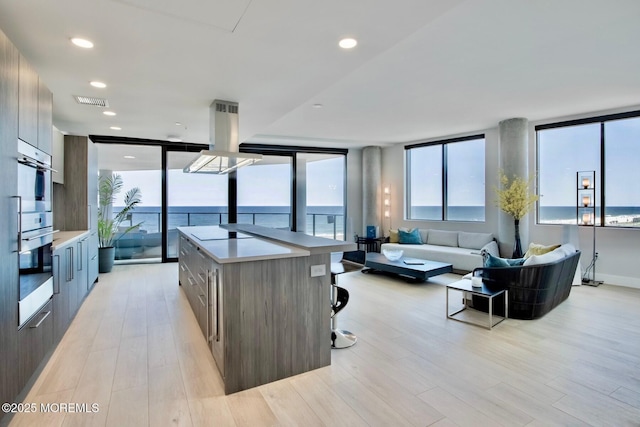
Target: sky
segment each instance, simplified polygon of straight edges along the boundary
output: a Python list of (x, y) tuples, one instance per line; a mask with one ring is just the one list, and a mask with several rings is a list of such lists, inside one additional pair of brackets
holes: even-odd
[[(291, 201), (291, 163), (259, 164), (238, 169), (238, 206), (289, 206)], [(227, 206), (227, 175), (193, 174), (184, 174), (181, 169), (173, 169), (168, 172), (169, 198), (169, 206)], [(312, 206), (341, 206), (344, 202), (344, 158), (341, 156), (333, 158), (307, 162), (307, 205)], [(159, 170), (148, 170), (146, 171), (115, 171), (123, 176), (124, 188), (114, 205), (121, 206), (124, 195), (132, 186), (140, 187), (142, 194), (142, 206), (161, 206), (161, 174)]]
[[(600, 123), (539, 131), (539, 181), (542, 206), (574, 206), (576, 202), (576, 171), (595, 170), (597, 187), (601, 186), (600, 167)], [(605, 185), (608, 206), (640, 206), (640, 133), (640, 117), (606, 122), (605, 127), (606, 144), (605, 163), (607, 173)], [(481, 205), (492, 201), (485, 201), (484, 144), (473, 145), (468, 142), (449, 144), (449, 205)], [(238, 200), (240, 206), (288, 206), (290, 202), (291, 164), (267, 164), (259, 164), (238, 170)], [(223, 206), (227, 204), (226, 176), (202, 174), (185, 174), (180, 170), (170, 170), (169, 175), (169, 202), (171, 206)], [(344, 157), (331, 158), (307, 163), (307, 205), (312, 206), (338, 206), (344, 203)], [(441, 197), (441, 156), (438, 147), (426, 147), (415, 151), (413, 157), (411, 199), (413, 205), (438, 205)], [(124, 191), (136, 185), (142, 189), (142, 206), (161, 206), (161, 171), (126, 171), (121, 173), (124, 179)]]
[[(596, 171), (596, 188), (598, 193), (602, 182), (600, 174), (600, 123), (551, 129), (539, 131), (539, 155), (541, 204), (545, 206), (571, 206), (576, 204), (577, 171)], [(635, 118), (605, 122), (605, 159), (606, 179), (605, 186), (606, 202), (608, 206), (640, 206), (640, 187), (636, 183), (640, 182), (640, 118)], [(596, 204), (601, 205), (598, 196)]]

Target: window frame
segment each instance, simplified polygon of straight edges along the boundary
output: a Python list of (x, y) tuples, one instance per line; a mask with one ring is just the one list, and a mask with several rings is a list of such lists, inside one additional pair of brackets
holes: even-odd
[[(606, 153), (605, 128), (606, 122), (635, 118), (640, 118), (640, 110), (635, 110), (626, 112), (603, 115), (571, 120), (541, 124), (534, 127), (536, 143), (535, 151), (536, 155), (536, 191), (539, 197), (540, 181), (540, 144), (539, 131), (561, 128), (565, 128), (589, 124), (599, 123), (600, 138), (599, 153), (600, 181), (598, 184), (597, 189), (600, 200), (599, 212), (595, 219), (595, 227), (627, 229), (634, 229), (634, 227), (627, 227), (605, 224), (605, 220), (607, 207), (605, 190), (607, 177), (605, 151)], [(540, 222), (540, 205), (541, 197), (536, 203), (536, 225), (545, 226), (549, 225), (552, 226), (563, 225), (560, 223)]]
[[(485, 194), (483, 207), (485, 211), (484, 219), (482, 221), (451, 219), (448, 219), (448, 212), (449, 208), (448, 201), (448, 155), (447, 148), (449, 144), (479, 140), (483, 140), (485, 151), (485, 178), (486, 176), (486, 135), (483, 133), (433, 141), (410, 144), (405, 146), (405, 185), (406, 189), (405, 204), (405, 219), (415, 221), (440, 221), (463, 222), (471, 222), (475, 223), (486, 222), (486, 193)], [(441, 208), (440, 219), (411, 218), (411, 205), (411, 150), (429, 146), (441, 146), (441, 200)]]

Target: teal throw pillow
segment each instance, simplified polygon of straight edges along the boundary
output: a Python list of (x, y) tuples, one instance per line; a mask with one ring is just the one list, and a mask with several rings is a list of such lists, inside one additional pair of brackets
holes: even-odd
[(399, 243), (402, 244), (422, 244), (422, 243), (419, 231), (417, 228), (408, 231), (400, 230), (398, 231)]
[(500, 267), (521, 266), (525, 262), (525, 258), (509, 259), (504, 258), (496, 257), (490, 254), (488, 254), (486, 259), (484, 263), (484, 267)]

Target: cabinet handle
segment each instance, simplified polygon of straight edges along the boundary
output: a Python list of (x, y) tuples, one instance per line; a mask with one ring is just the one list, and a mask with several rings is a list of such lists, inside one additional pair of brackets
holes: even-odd
[(211, 326), (212, 319), (211, 308), (209, 304), (211, 293), (211, 275), (209, 271), (207, 271), (206, 280), (206, 290), (207, 304), (205, 305), (206, 315), (206, 331), (207, 343), (212, 342), (213, 338), (211, 334), (212, 327)]
[(37, 324), (30, 326), (30, 328), (38, 328), (51, 313), (51, 311), (47, 311)]
[(196, 284), (192, 278), (193, 277), (189, 276), (187, 278), (190, 285), (192, 286), (196, 285)]
[(77, 271), (81, 271), (83, 268), (83, 245), (84, 241), (80, 241), (79, 243), (78, 241), (78, 264)]
[(30, 241), (39, 239), (46, 236), (54, 234), (59, 232), (59, 230), (54, 230), (50, 232), (47, 232), (34, 236), (27, 238), (23, 239), (26, 241)]
[(220, 277), (219, 270), (215, 270), (215, 328), (215, 336), (216, 342), (220, 341), (219, 325), (220, 323), (220, 297), (219, 293), (220, 291)]
[(202, 259), (206, 259), (206, 258), (201, 252), (199, 247), (198, 250), (198, 254)]
[(200, 294), (199, 296), (198, 294), (198, 298), (201, 304), (205, 307), (206, 307), (206, 304), (203, 299), (204, 295)]
[[(54, 278), (54, 294), (59, 294), (60, 290), (59, 277), (57, 279), (55, 275), (54, 274), (53, 280)], [(59, 276), (60, 268), (60, 256), (58, 255), (53, 255), (53, 258), (57, 264), (57, 268), (56, 271)]]
[(20, 196), (13, 196), (13, 197), (18, 199), (18, 211), (17, 215), (18, 221), (18, 240), (17, 238), (18, 253), (22, 252), (22, 197)]
[(180, 264), (180, 268), (183, 272), (186, 271), (185, 267), (181, 262)]

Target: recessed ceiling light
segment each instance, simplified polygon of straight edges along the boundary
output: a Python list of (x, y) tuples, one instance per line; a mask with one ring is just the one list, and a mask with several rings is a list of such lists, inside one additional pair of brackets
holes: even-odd
[(349, 49), (354, 48), (357, 44), (358, 43), (356, 39), (350, 38), (345, 38), (339, 41), (339, 46), (344, 49)]
[(174, 136), (168, 136), (167, 139), (168, 141), (173, 142), (182, 142), (182, 139), (180, 137)]
[(109, 116), (115, 116), (116, 114), (115, 112), (111, 111), (103, 111), (103, 114)]
[(182, 123), (180, 122), (175, 122), (175, 125), (178, 126), (182, 126)]
[(87, 49), (95, 47), (94, 46), (94, 44), (90, 41), (86, 39), (76, 37), (71, 39), (71, 42), (75, 45), (79, 47)]
[(135, 156), (129, 155), (124, 155), (123, 157), (127, 159), (135, 159)]
[(315, 104), (313, 104), (313, 108), (319, 109), (323, 108), (323, 104), (317, 103)]
[(90, 85), (96, 88), (105, 88), (108, 86), (104, 83), (99, 81), (92, 81), (91, 80)]
[(115, 130), (122, 130), (122, 128), (117, 126), (111, 126), (110, 129)]

